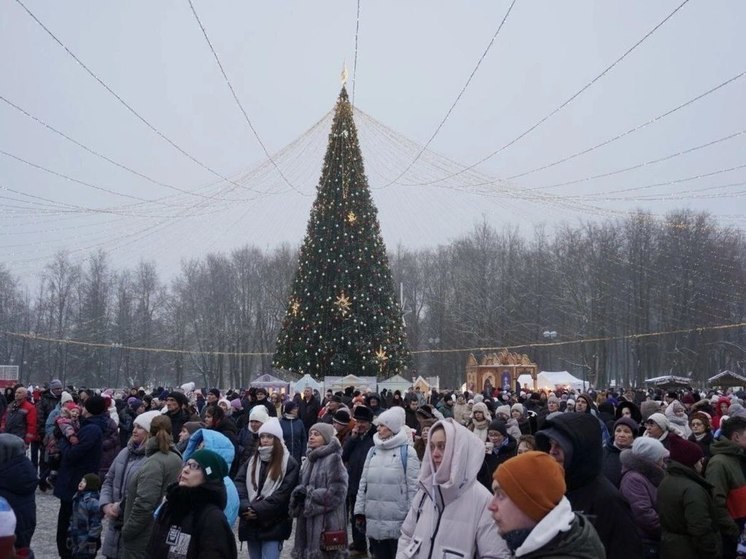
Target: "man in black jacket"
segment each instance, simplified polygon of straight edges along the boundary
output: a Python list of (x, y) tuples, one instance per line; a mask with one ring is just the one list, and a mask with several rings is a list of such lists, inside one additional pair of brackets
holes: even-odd
[(350, 557), (359, 557), (367, 555), (367, 542), (365, 534), (357, 529), (352, 513), (355, 507), (355, 502), (364, 466), (368, 452), (373, 446), (373, 437), (377, 429), (373, 424), (373, 412), (368, 408), (362, 405), (355, 408), (353, 416), (356, 422), (355, 428), (344, 444), (342, 458), (348, 473), (348, 488), (347, 499), (352, 527), (353, 542), (350, 546)]
[[(49, 388), (41, 393), (40, 400), (36, 403), (37, 435), (37, 439), (31, 445), (31, 460), (35, 467), (39, 466), (40, 480), (46, 480), (49, 473), (49, 468), (44, 457), (43, 445), (45, 436), (45, 425), (48, 418), (51, 413), (60, 402), (61, 395), (63, 390), (63, 383), (58, 379), (53, 379), (49, 384)], [(44, 491), (48, 488), (46, 481), (41, 481), (40, 486)]]
[(298, 416), (303, 422), (307, 433), (309, 432), (311, 427), (318, 421), (318, 416), (321, 406), (318, 398), (314, 395), (313, 390), (310, 386), (306, 386), (301, 396), (296, 395), (296, 402), (298, 405)]
[(565, 413), (544, 422), (544, 428), (536, 433), (537, 449), (548, 453), (564, 467), (567, 490), (566, 495), (572, 506), (572, 510), (587, 515), (591, 520), (606, 550), (607, 559), (623, 559), (643, 556), (642, 544), (637, 534), (628, 505), (618, 490), (602, 473), (602, 439), (599, 421), (592, 414)]

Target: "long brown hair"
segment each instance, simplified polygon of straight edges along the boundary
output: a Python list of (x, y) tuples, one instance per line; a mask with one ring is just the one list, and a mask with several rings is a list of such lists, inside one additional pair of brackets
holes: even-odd
[[(282, 466), (284, 449), (282, 443), (277, 437), (273, 436), (273, 447), (270, 460), (269, 462), (267, 476), (274, 481), (278, 480), (282, 474)], [(254, 455), (254, 460), (252, 464), (251, 479), (254, 486), (254, 490), (258, 491), (255, 480), (255, 473), (258, 461), (260, 463), (259, 454), (260, 445), (257, 445)]]
[(165, 415), (159, 415), (152, 419), (150, 430), (150, 436), (155, 437), (159, 451), (165, 453), (169, 453), (172, 442), (173, 442), (172, 433), (172, 424), (170, 418)]

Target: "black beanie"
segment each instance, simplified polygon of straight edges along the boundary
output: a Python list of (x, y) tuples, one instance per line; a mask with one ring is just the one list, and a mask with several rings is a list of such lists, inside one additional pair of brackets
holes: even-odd
[(89, 473), (83, 476), (83, 478), (86, 482), (86, 486), (85, 490), (94, 491), (99, 491), (101, 487), (101, 482), (100, 478), (97, 474), (93, 473)]
[(98, 395), (92, 395), (85, 401), (84, 406), (87, 411), (92, 415), (100, 415), (107, 411), (108, 407), (105, 400), (102, 396)]

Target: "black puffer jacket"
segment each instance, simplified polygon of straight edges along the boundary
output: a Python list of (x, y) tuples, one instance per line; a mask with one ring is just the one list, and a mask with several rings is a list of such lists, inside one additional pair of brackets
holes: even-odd
[[(290, 537), (292, 530), (292, 521), (288, 512), (291, 491), (298, 485), (299, 466), (293, 457), (289, 455), (285, 475), (279, 487), (266, 498), (260, 495), (252, 501), (249, 500), (246, 482), (250, 474), (248, 467), (252, 460), (245, 463), (239, 468), (235, 481), (240, 501), (238, 514), (242, 515), (250, 506), (257, 514), (257, 520), (248, 520), (240, 516), (238, 533), (240, 541), (284, 541)], [(257, 465), (259, 469), (258, 485), (260, 489), (266, 480), (268, 463), (259, 461)]]
[(23, 440), (14, 435), (2, 433), (0, 437), (0, 496), (6, 499), (15, 513), (16, 517), (16, 547), (29, 547), (36, 527), (36, 514), (35, 493), (38, 481), (34, 466), (25, 454), (25, 449)]
[(628, 505), (619, 492), (602, 473), (602, 452), (601, 431), (599, 421), (592, 414), (564, 413), (545, 422), (543, 430), (538, 432), (536, 437), (538, 449), (549, 452), (550, 439), (545, 432), (554, 428), (572, 444), (572, 454), (569, 464), (565, 464), (566, 496), (571, 503), (574, 511), (583, 513), (590, 518), (605, 548), (608, 559), (624, 559), (642, 556), (642, 545), (634, 525)]
[[(151, 559), (237, 559), (237, 551), (234, 536), (223, 512), (227, 499), (225, 487), (221, 479), (216, 482), (208, 481), (194, 488), (182, 487), (175, 483), (169, 486), (166, 495), (167, 500), (159, 512), (148, 544), (146, 556)], [(174, 548), (169, 544), (175, 540), (176, 545), (183, 543), (186, 552)]]
[(345, 442), (342, 455), (342, 459), (346, 467), (349, 476), (348, 485), (348, 496), (354, 499), (357, 495), (358, 490), (368, 452), (374, 445), (373, 436), (376, 432), (376, 427), (372, 426), (362, 437), (349, 437)]

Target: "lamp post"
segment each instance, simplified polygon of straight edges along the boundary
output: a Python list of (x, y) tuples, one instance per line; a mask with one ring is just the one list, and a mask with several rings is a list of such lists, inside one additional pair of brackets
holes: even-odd
[[(556, 339), (558, 335), (556, 331), (552, 330), (545, 330), (542, 334), (543, 338), (552, 341)], [(551, 363), (551, 350), (548, 349), (546, 353), (547, 357), (548, 364), (548, 368), (551, 372), (552, 368)]]

